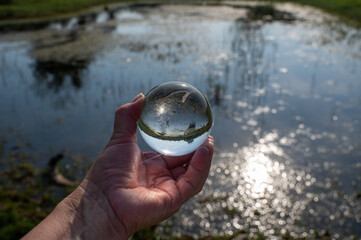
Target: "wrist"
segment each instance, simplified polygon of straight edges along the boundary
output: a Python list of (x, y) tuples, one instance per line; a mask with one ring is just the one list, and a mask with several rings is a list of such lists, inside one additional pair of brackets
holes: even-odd
[(70, 227), (70, 238), (93, 239), (127, 239), (131, 236), (127, 232), (123, 223), (116, 216), (103, 191), (90, 181), (85, 178), (81, 184), (66, 198), (58, 205), (54, 212), (58, 211), (63, 213), (68, 219)]

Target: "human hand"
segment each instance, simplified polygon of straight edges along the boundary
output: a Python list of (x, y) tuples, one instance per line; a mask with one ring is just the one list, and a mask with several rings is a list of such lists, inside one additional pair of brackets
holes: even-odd
[(204, 144), (199, 147), (196, 152), (180, 157), (157, 156), (156, 152), (142, 153), (137, 144), (136, 130), (137, 126), (136, 121), (139, 119), (141, 107), (145, 99), (144, 95), (140, 94), (134, 98), (132, 102), (121, 106), (116, 112), (113, 135), (86, 177), (85, 180), (90, 182), (99, 188), (108, 200), (115, 215), (129, 236), (138, 230), (155, 224), (171, 216), (191, 197), (200, 192), (205, 182), (209, 172), (213, 151), (213, 138), (209, 137)]
[(136, 131), (137, 126), (136, 122), (140, 115), (141, 107), (145, 99), (144, 95), (140, 94), (133, 101), (122, 106), (116, 111), (114, 130), (111, 138), (86, 176), (77, 189), (62, 201), (58, 205), (49, 216), (23, 238), (27, 239), (127, 239), (136, 231), (155, 224), (171, 216), (191, 197), (198, 193), (202, 188), (208, 175), (213, 154), (213, 138), (209, 137), (194, 153), (179, 157), (162, 157), (154, 152), (142, 153), (137, 144)]

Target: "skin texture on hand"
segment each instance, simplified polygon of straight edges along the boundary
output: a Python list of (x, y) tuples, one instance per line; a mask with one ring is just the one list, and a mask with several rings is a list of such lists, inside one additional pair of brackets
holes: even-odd
[[(155, 224), (170, 217), (191, 197), (200, 192), (208, 176), (214, 149), (213, 144), (213, 138), (209, 137), (194, 153), (179, 157), (173, 157), (161, 156), (156, 152), (142, 153), (137, 144), (136, 129), (142, 105), (145, 99), (144, 94), (139, 94), (132, 101), (118, 108), (115, 115), (114, 130), (111, 138), (83, 181), (75, 191), (60, 203), (54, 211), (24, 238), (38, 237), (38, 239), (47, 239), (46, 236), (59, 239), (64, 238), (75, 238), (98, 239), (102, 237), (108, 239), (127, 239), (136, 231)], [(58, 224), (59, 218), (62, 223)]]
[(140, 229), (153, 225), (173, 215), (181, 206), (185, 202), (200, 191), (208, 175), (209, 170), (213, 153), (213, 140), (210, 136), (206, 141), (195, 153), (180, 157), (165, 157), (159, 156), (155, 157), (158, 153), (142, 153), (137, 144), (136, 133), (136, 122), (139, 118), (142, 104), (145, 98), (143, 95), (138, 95), (133, 101), (120, 107), (116, 112), (113, 136), (103, 151), (86, 178), (98, 186), (102, 190), (109, 200), (109, 202), (120, 221), (122, 221), (129, 235)]

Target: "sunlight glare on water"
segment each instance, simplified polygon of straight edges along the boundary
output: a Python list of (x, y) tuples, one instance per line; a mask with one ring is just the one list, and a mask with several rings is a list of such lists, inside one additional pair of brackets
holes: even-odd
[(246, 186), (249, 191), (251, 192), (251, 196), (255, 198), (260, 196), (260, 195), (264, 193), (265, 190), (270, 183), (270, 178), (267, 163), (269, 160), (269, 158), (263, 155), (265, 154), (261, 153), (248, 159), (245, 168), (245, 181), (247, 182)]

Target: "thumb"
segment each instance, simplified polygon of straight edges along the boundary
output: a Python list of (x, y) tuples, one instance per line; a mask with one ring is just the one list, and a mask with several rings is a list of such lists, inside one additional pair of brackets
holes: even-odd
[(121, 106), (116, 110), (115, 117), (113, 137), (115, 136), (117, 138), (121, 137), (125, 137), (136, 138), (136, 132), (137, 126), (136, 122), (139, 120), (142, 105), (145, 99), (145, 96), (141, 93), (140, 93), (129, 103), (127, 103)]

